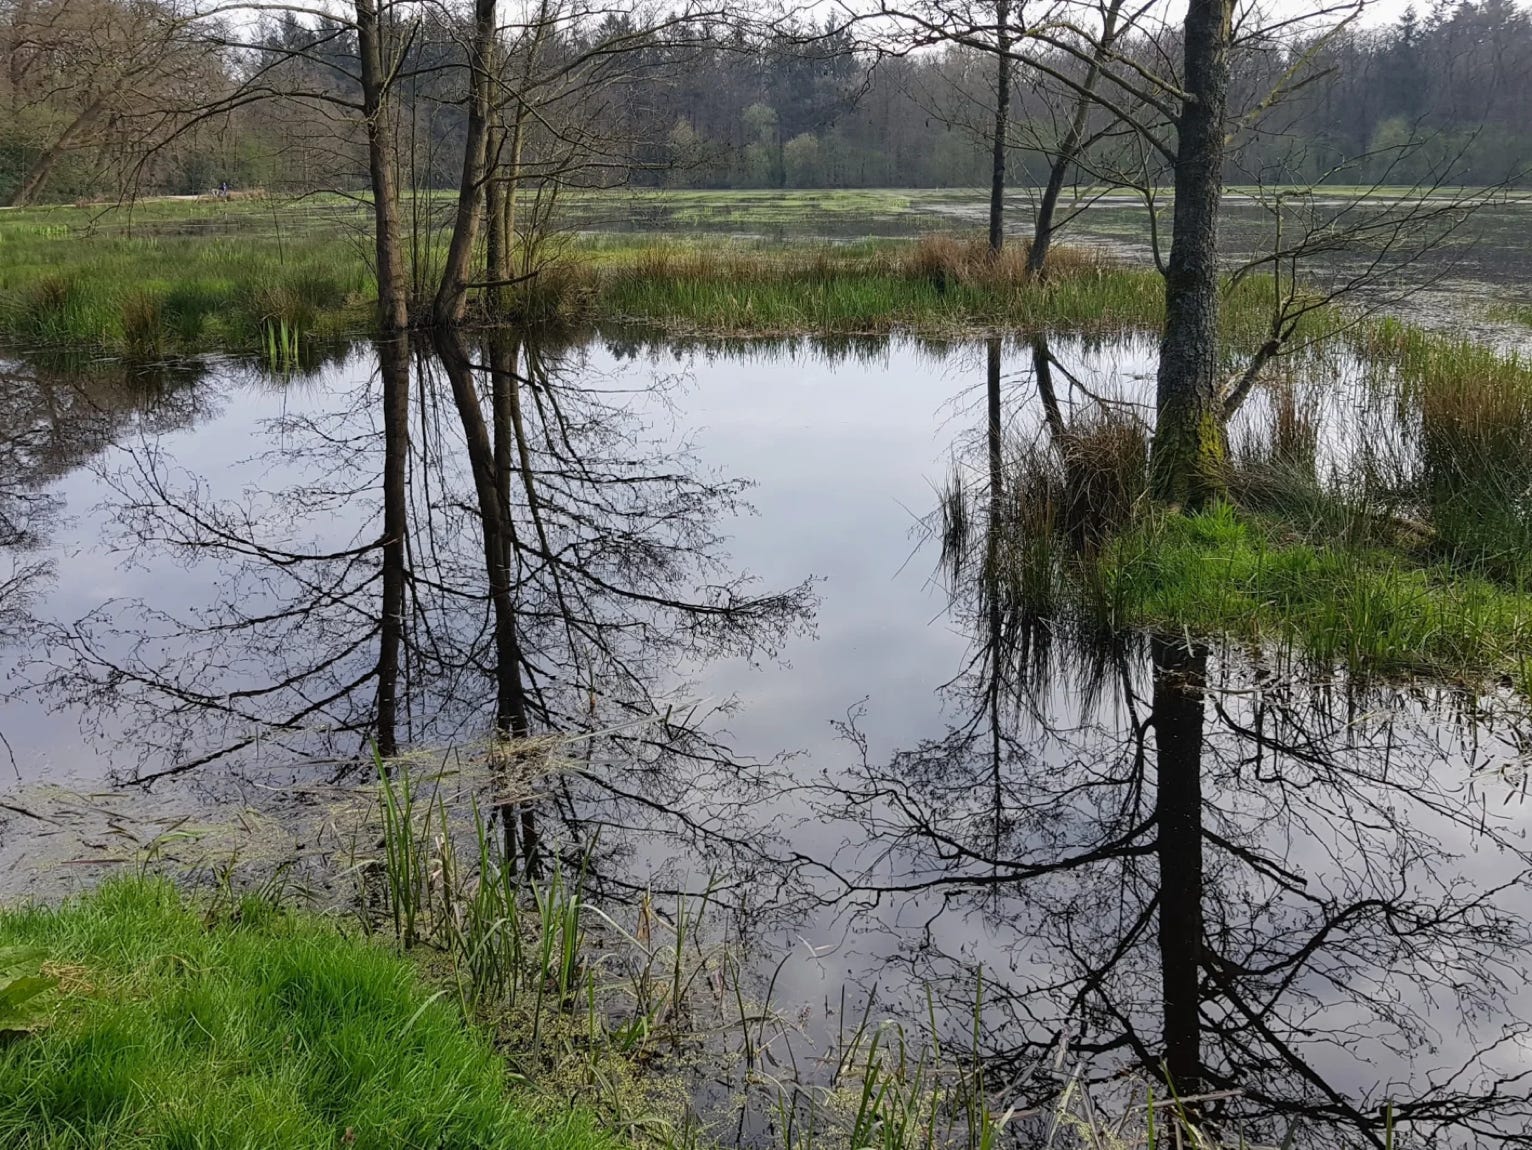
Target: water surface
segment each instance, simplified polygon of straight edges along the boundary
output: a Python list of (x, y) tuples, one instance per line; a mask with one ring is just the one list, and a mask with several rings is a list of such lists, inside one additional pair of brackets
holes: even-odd
[[(1369, 684), (1271, 652), (1174, 636), (1120, 636), (1088, 643), (985, 592), (981, 562), (943, 562), (939, 493), (965, 485), (979, 504), (1006, 491), (1013, 448), (1051, 433), (1028, 345), (889, 342), (665, 345), (616, 334), (566, 346), (351, 347), (289, 379), (228, 359), (159, 374), (7, 363), (4, 515), (7, 570), (4, 731), (16, 784), (2, 841), (13, 890), (84, 882), (134, 856), (121, 835), (136, 800), (161, 821), (259, 805), (306, 828), (305, 788), (366, 768), (380, 700), (385, 377), (411, 379), (405, 478), (407, 596), (398, 623), (397, 736), (406, 748), (479, 746), (510, 706), (484, 541), (481, 479), (500, 488), (514, 528), (503, 542), (524, 712), (534, 731), (584, 732), (579, 767), (533, 808), (538, 849), (577, 858), (596, 844), (603, 898), (724, 881), (743, 947), (812, 1051), (863, 1010), (919, 1021), (933, 1001), (949, 1040), (966, 1042), (976, 984), (986, 988), (979, 1041), (999, 1097), (1022, 1108), (1050, 1097), (1058, 1051), (1108, 1087), (1129, 1066), (1243, 1092), (1223, 1106), (1273, 1136), (1305, 1117), (1313, 1145), (1373, 1144), (1385, 1101), (1425, 1145), (1466, 1144), (1527, 1129), (1527, 887), (1524, 699), (1430, 683)], [(1152, 388), (1153, 342), (1131, 336), (1105, 341), (1056, 340), (1058, 418), (1068, 425), (1109, 403), (1131, 421)], [(41, 783), (88, 791), (162, 774), (147, 798), (76, 802), (67, 828), (37, 818)], [(1319, 438), (1328, 469), (1370, 436), (1363, 406), (1338, 392)], [(1272, 408), (1263, 398), (1237, 434), (1259, 436)], [(480, 453), (464, 405), (484, 419)]]

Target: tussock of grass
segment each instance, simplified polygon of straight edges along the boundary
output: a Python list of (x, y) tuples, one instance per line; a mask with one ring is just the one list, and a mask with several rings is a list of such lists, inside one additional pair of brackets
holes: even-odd
[(503, 1065), (488, 1046), (466, 1030), (453, 1010), (422, 987), (411, 964), (305, 915), (281, 913), (253, 899), (213, 923), (189, 908), (168, 883), (120, 881), (57, 908), (13, 910), (0, 914), (0, 945), (41, 946), (61, 979), (45, 1029), (0, 1049), (0, 1144), (17, 1150), (113, 1147), (299, 1148), (439, 1146), (528, 1150), (611, 1146), (580, 1112), (530, 1113), (506, 1097)]
[(1502, 305), (1491, 308), (1489, 315), (1492, 320), (1518, 324), (1525, 326), (1532, 327), (1532, 305), (1526, 304), (1518, 305)]
[(1429, 518), (1435, 532), (1434, 555), (1442, 561), (1477, 570), (1502, 583), (1532, 586), (1532, 364), (1516, 353), (1508, 354), (1465, 340), (1430, 334), (1394, 321), (1384, 321), (1365, 332), (1363, 351), (1385, 382), (1402, 438), (1412, 449), (1393, 463), (1386, 481), (1410, 505)]

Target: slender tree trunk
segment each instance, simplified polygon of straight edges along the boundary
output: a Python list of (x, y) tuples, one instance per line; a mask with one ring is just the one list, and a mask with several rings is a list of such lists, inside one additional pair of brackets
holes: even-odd
[(506, 132), (498, 128), (491, 132), (489, 149), (490, 159), (486, 191), (486, 279), (493, 285), (488, 290), (489, 305), (498, 312), (502, 307), (504, 291), (499, 282), (509, 278), (509, 245), (505, 230), (506, 221), (505, 212), (506, 184), (497, 171), (505, 144)]
[(381, 757), (391, 758), (398, 754), (398, 689), (406, 612), (407, 544), (407, 487), (409, 436), (409, 347), (407, 335), (400, 333), (378, 343), (383, 391), (383, 419), (384, 425), (382, 589), (376, 713), (377, 747)]
[(1117, 24), (1123, 0), (1113, 0), (1104, 17), (1102, 35), (1092, 56), (1092, 61), (1082, 84), (1083, 91), (1078, 93), (1073, 116), (1050, 169), (1049, 178), (1039, 204), (1026, 266), (1029, 275), (1040, 276), (1045, 272), (1047, 258), (1054, 235), (1054, 217), (1067, 174), (1079, 153), (1085, 135), (1093, 102), (1091, 96), (1100, 80), (1102, 59), (1116, 40)]
[[(517, 242), (517, 202), (521, 179), (521, 166), (523, 150), (525, 109), (519, 105), (510, 132), (508, 171), (505, 192), (502, 203), (502, 232), (506, 238), (507, 250), (507, 269), (511, 272), (516, 272), (514, 256)], [(518, 270), (523, 273), (531, 269), (524, 266)]]
[(997, 48), (996, 100), (992, 147), (992, 163), (989, 217), (988, 252), (991, 258), (998, 258), (1004, 246), (1004, 197), (1006, 186), (1006, 164), (1011, 78), (1010, 40), (1008, 24), (1010, 11), (1010, 0), (997, 0), (995, 5)]
[(1207, 654), (1204, 648), (1189, 650), (1183, 642), (1151, 639), (1153, 671), (1153, 719), (1157, 751), (1157, 849), (1160, 875), (1159, 942), (1164, 1016), (1163, 1034), (1166, 1076), (1179, 1095), (1188, 1096), (1201, 1091), (1200, 990), (1203, 947), (1203, 877), (1201, 763), (1203, 740), (1203, 699)]
[(100, 117), (107, 108), (107, 99), (104, 95), (96, 98), (78, 114), (53, 143), (45, 149), (29, 170), (12, 196), (10, 207), (22, 207), (28, 205), (40, 192), (59, 161)]
[(355, 5), (364, 111), (367, 122), (369, 169), (374, 201), (375, 257), (378, 286), (378, 321), (384, 333), (404, 330), (409, 324), (408, 307), (396, 178), (394, 168), (394, 139), (389, 96), (390, 88), (388, 54), (384, 45), (385, 36), (376, 0), (357, 0)]
[(517, 201), (522, 179), (522, 165), (526, 135), (526, 122), (529, 112), (526, 98), (533, 86), (533, 79), (541, 54), (541, 50), (552, 27), (550, 0), (540, 0), (535, 33), (522, 61), (520, 84), (508, 139), (508, 157), (505, 164), (507, 173), (501, 210), (503, 214), (501, 228), (507, 247), (507, 274), (531, 273), (530, 241), (523, 245), (523, 261), (518, 269), (514, 263), (517, 244)]
[(1231, 0), (1190, 0), (1185, 26), (1184, 70), (1187, 93), (1177, 126), (1172, 245), (1166, 276), (1166, 306), (1157, 380), (1157, 420), (1151, 455), (1152, 492), (1161, 501), (1196, 508), (1224, 489), (1225, 434), (1219, 385), (1220, 307), (1218, 213), (1222, 184), (1232, 11)]
[(474, 249), (477, 240), (487, 184), (488, 146), (493, 87), (497, 0), (475, 0), (474, 34), (470, 52), (469, 114), (456, 217), (432, 315), (438, 326), (452, 326), (461, 322), (466, 312)]

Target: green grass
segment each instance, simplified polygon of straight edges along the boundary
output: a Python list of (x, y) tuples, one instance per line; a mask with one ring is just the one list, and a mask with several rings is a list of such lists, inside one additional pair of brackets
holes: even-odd
[(1296, 649), (1317, 665), (1379, 675), (1420, 673), (1468, 678), (1510, 676), (1525, 684), (1528, 657), (1532, 655), (1532, 596), (1441, 564), (1421, 565), (1400, 552), (1378, 547), (1350, 547), (1297, 540), (1278, 523), (1239, 513), (1225, 503), (1198, 514), (1150, 517), (1114, 540), (1100, 556), (1094, 576), (1102, 610), (1121, 624), (1196, 635), (1224, 635)]
[(998, 274), (989, 273), (972, 258), (972, 246), (937, 237), (914, 244), (868, 245), (848, 250), (723, 250), (705, 245), (653, 245), (587, 264), (588, 318), (659, 327), (673, 334), (751, 335), (914, 333), (928, 335), (958, 334), (1000, 327), (1085, 332), (1110, 332), (1156, 324), (1164, 306), (1158, 277), (1138, 269), (1076, 260), (1047, 283), (1025, 279), (1014, 260)]
[(520, 1105), (506, 1094), (504, 1062), (465, 1026), (454, 1009), (422, 983), (413, 964), (368, 942), (345, 937), (326, 921), (249, 899), (214, 916), (196, 912), (167, 882), (118, 881), (54, 909), (15, 909), (0, 913), (0, 946), (35, 945), (49, 955), (45, 969), (59, 978), (43, 1029), (0, 1047), (0, 1145), (19, 1150), (222, 1148), (490, 1148), (593, 1150), (614, 1145), (583, 1113)]
[(268, 330), (283, 324), (309, 338), (364, 331), (370, 321), (376, 286), (354, 238), (327, 233), (299, 243), (297, 238), (243, 238), (219, 233), (153, 234), (94, 233), (71, 224), (50, 224), (40, 230), (6, 216), (0, 223), (0, 340), (19, 350), (66, 347), (146, 359), (211, 350), (260, 350), (266, 342)]
[[(74, 206), (0, 213), (0, 343), (17, 350), (60, 348), (144, 360), (212, 351), (267, 353), (273, 344), (367, 334), (377, 290), (370, 266), (364, 206), (333, 198), (278, 205), (271, 201), (154, 201), (128, 209)], [(1004, 327), (1097, 333), (1157, 326), (1163, 307), (1162, 282), (1154, 272), (1097, 259), (1066, 246), (1055, 250), (1056, 271), (1045, 284), (1023, 275), (1019, 243), (997, 269), (977, 258), (978, 244), (944, 235), (838, 243), (607, 234), (562, 237), (555, 266), (484, 319), (572, 324), (635, 323), (674, 335), (876, 334), (897, 331), (952, 336)], [(1228, 325), (1233, 342), (1249, 342), (1264, 329), (1266, 303), (1258, 287), (1243, 287), (1231, 295)], [(801, 193), (740, 193), (756, 211), (798, 212), (807, 201)], [(853, 221), (867, 205), (869, 193), (836, 193), (817, 205)], [(688, 195), (713, 204), (718, 194), (665, 193), (668, 210), (687, 210)], [(441, 251), (429, 243), (417, 252), (425, 284)]]

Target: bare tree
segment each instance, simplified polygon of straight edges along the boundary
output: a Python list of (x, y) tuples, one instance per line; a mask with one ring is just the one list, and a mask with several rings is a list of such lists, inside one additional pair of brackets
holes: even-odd
[(14, 0), (0, 9), (5, 21), (6, 78), (11, 116), (35, 139), (36, 155), (9, 198), (13, 207), (34, 202), (64, 158), (112, 141), (126, 150), (141, 146), (141, 139), (161, 129), (155, 110), (200, 86), (217, 91), (225, 83), (221, 70), (200, 52), (193, 32), (195, 18), (173, 3), (154, 0)]

